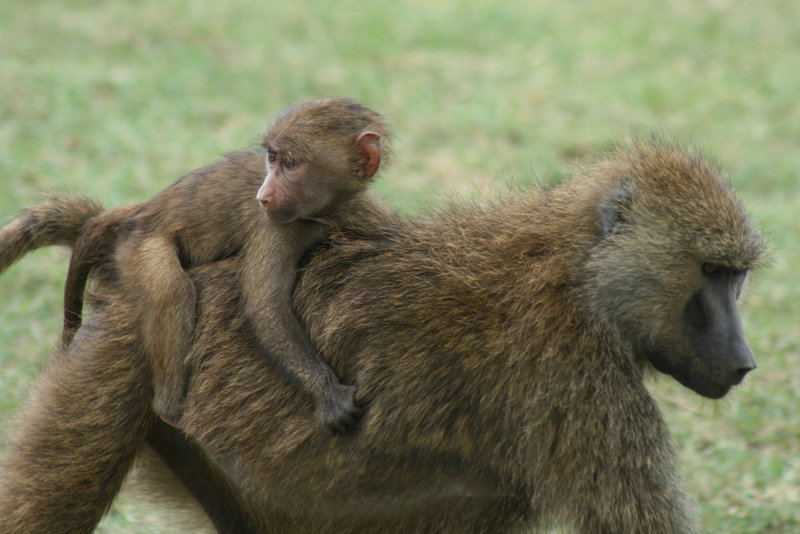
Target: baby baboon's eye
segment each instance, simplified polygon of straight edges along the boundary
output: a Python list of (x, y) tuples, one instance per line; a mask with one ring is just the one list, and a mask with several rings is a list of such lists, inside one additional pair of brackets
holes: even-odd
[(705, 274), (713, 274), (719, 271), (719, 265), (712, 263), (705, 263), (702, 265), (702, 269)]

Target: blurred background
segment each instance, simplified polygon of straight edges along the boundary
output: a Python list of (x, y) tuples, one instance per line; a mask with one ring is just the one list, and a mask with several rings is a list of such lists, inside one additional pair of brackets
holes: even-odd
[[(652, 385), (674, 434), (687, 484), (709, 532), (796, 533), (800, 527), (800, 333), (798, 322), (800, 255), (800, 33), (800, 4), (794, 0), (628, 2), (624, 0), (544, 2), (526, 0), (425, 2), (409, 0), (263, 2), (191, 0), (121, 2), (28, 0), (0, 5), (0, 225), (47, 190), (87, 192), (111, 207), (149, 198), (188, 171), (211, 162), (225, 152), (252, 147), (269, 119), (292, 102), (327, 96), (350, 96), (387, 115), (396, 133), (394, 164), (383, 172), (374, 187), (401, 210), (419, 211), (452, 195), (471, 195), (507, 185), (559, 179), (582, 157), (634, 133), (660, 133), (701, 149), (727, 169), (747, 208), (770, 239), (771, 261), (749, 286), (741, 306), (746, 331), (760, 366), (721, 402), (705, 401), (669, 379)], [(58, 339), (68, 250), (42, 249), (0, 276), (3, 313), (0, 322), (0, 437)], [(123, 494), (102, 524), (101, 533), (178, 532), (167, 513)]]

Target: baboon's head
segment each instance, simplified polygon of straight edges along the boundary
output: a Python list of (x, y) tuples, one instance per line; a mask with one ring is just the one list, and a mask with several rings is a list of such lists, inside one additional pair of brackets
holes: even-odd
[(593, 312), (631, 344), (637, 358), (647, 362), (703, 396), (719, 399), (757, 365), (744, 336), (736, 304), (748, 272), (758, 265), (764, 254), (764, 242), (747, 217), (741, 205), (721, 172), (706, 160), (675, 149), (639, 143), (627, 150), (619, 150), (590, 170), (604, 191), (597, 216), (598, 242), (590, 253), (587, 264), (587, 292)]
[(261, 143), (267, 153), (266, 178), (256, 196), (268, 216), (278, 222), (290, 222), (294, 220), (319, 216), (364, 190), (381, 166), (386, 167), (390, 153), (390, 134), (388, 126), (381, 115), (355, 101), (344, 98), (334, 98), (309, 101), (293, 105), (281, 112), (271, 123), (262, 137)]

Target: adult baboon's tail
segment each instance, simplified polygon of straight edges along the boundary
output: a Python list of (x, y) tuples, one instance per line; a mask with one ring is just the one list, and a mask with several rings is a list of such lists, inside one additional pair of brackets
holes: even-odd
[(55, 245), (73, 246), (81, 233), (87, 221), (105, 210), (98, 202), (84, 196), (70, 196), (53, 194), (45, 197), (42, 201), (23, 210), (21, 214), (0, 230), (0, 274), (24, 255), (40, 247)]

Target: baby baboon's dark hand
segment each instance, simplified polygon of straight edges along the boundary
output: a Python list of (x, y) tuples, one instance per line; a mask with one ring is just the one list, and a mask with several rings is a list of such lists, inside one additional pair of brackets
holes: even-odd
[(339, 383), (332, 384), (326, 397), (319, 403), (315, 412), (316, 419), (332, 434), (343, 434), (355, 428), (363, 413), (363, 409), (358, 406), (355, 400), (356, 386), (344, 385)]

